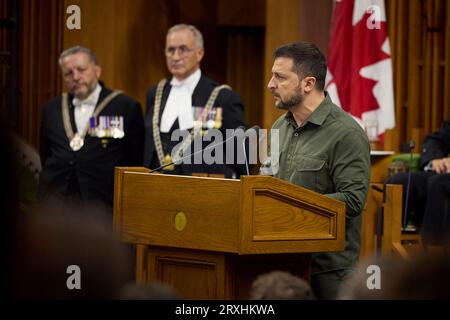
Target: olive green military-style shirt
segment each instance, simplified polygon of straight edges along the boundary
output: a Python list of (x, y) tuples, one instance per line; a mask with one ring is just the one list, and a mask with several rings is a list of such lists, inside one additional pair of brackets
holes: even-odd
[(274, 169), (273, 176), (344, 202), (346, 206), (346, 230), (345, 251), (332, 253), (316, 253), (312, 255), (312, 274), (342, 269), (351, 269), (359, 257), (360, 241), (361, 215), (366, 199), (369, 186), (370, 172), (370, 149), (367, 137), (360, 125), (345, 112), (333, 103), (325, 91), (325, 98), (317, 108), (299, 127), (290, 111), (274, 122), (272, 129), (279, 129), (279, 155), (278, 168)]

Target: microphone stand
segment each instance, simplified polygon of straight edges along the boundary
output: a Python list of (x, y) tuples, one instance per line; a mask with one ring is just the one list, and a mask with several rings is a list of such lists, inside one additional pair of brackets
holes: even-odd
[[(248, 136), (247, 134), (250, 130), (254, 130), (257, 132), (259, 128), (260, 127), (256, 125), (246, 130), (244, 136), (242, 143), (242, 146), (244, 154), (245, 159), (246, 171), (247, 175), (249, 176), (250, 174), (248, 160), (245, 143)], [(257, 134), (258, 136), (258, 133)]]
[(247, 156), (246, 148), (245, 143), (247, 138), (248, 137), (244, 136), (242, 144), (243, 151), (244, 153), (245, 160), (246, 172), (248, 176), (249, 174), (250, 176), (248, 163)]
[(402, 226), (404, 231), (406, 230), (406, 226), (408, 213), (408, 205), (410, 188), (411, 172), (411, 167), (413, 159), (413, 152), (415, 145), (415, 141), (411, 140), (409, 143), (410, 155), (410, 162), (408, 168), (408, 175), (406, 193), (405, 205), (404, 209)]
[(234, 134), (229, 137), (223, 141), (217, 143), (213, 145), (211, 144), (206, 147), (206, 148), (196, 151), (185, 156), (184, 156), (176, 161), (173, 161), (169, 163), (156, 168), (156, 169), (151, 170), (149, 173), (151, 173), (156, 172), (169, 166), (172, 165), (176, 164), (176, 162), (180, 163), (185, 159), (189, 157), (191, 157), (201, 152), (203, 152), (210, 149), (223, 144), (230, 140), (230, 139), (235, 138), (236, 134), (235, 132)]

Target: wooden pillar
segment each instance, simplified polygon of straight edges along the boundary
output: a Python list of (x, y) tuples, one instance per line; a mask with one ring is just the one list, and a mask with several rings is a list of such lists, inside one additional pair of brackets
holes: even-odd
[(44, 103), (57, 95), (61, 93), (61, 78), (57, 64), (58, 55), (62, 46), (62, 31), (65, 25), (63, 21), (64, 14), (62, 2), (55, 0), (44, 0), (40, 1), (24, 0), (20, 2), (19, 73), (19, 97), (20, 119), (18, 133), (33, 146), (38, 147), (39, 130), (41, 109)]

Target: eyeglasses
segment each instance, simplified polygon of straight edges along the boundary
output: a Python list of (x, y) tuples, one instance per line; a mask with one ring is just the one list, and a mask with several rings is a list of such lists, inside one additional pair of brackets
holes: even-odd
[(178, 55), (182, 57), (187, 55), (190, 52), (195, 50), (187, 47), (188, 46), (182, 45), (178, 47), (169, 47), (164, 50), (166, 56), (170, 57), (174, 55), (178, 49)]

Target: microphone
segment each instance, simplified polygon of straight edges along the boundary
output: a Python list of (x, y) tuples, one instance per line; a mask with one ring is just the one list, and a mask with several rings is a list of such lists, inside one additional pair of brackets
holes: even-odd
[(236, 135), (238, 131), (238, 129), (245, 130), (245, 126), (239, 126), (234, 132), (231, 136), (224, 140), (220, 142), (214, 144), (210, 144), (206, 147), (184, 156), (176, 161), (174, 161), (151, 170), (149, 173), (157, 172), (158, 171), (165, 168), (166, 167), (173, 165), (177, 163), (182, 163), (183, 160), (193, 156), (199, 153), (216, 147), (223, 144), (236, 137)]
[[(245, 162), (247, 175), (250, 175), (249, 169), (248, 160), (245, 143), (247, 138), (249, 134), (252, 130), (255, 130), (255, 132), (259, 132), (257, 131), (261, 128), (257, 125), (255, 125), (245, 131), (244, 136), (242, 143), (243, 153), (244, 151)], [(240, 126), (239, 128), (241, 128)]]
[(416, 141), (413, 140), (409, 141), (408, 146), (410, 154), (410, 162), (408, 168), (408, 175), (406, 192), (406, 196), (404, 209), (403, 216), (403, 229), (405, 232), (406, 227), (408, 211), (409, 192), (410, 190), (411, 170), (411, 166), (413, 159), (413, 151), (415, 147), (415, 142)]

